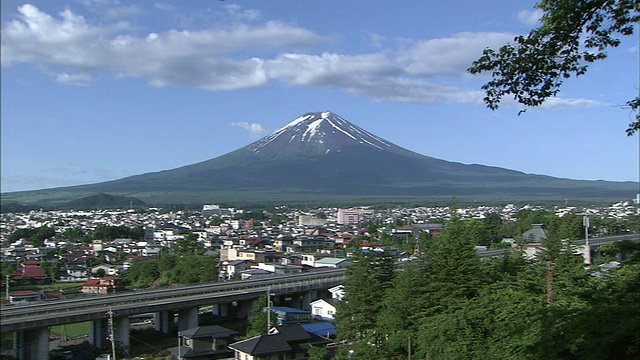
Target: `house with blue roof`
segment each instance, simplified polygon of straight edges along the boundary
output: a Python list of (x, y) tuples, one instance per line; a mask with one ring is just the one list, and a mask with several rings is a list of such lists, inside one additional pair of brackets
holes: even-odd
[(326, 258), (319, 259), (315, 261), (313, 267), (319, 268), (320, 267), (325, 267), (329, 268), (342, 269), (354, 264), (351, 260), (345, 258), (341, 258), (325, 257)]
[(292, 324), (297, 324), (310, 321), (312, 320), (312, 316), (310, 312), (289, 307), (281, 306), (274, 306), (269, 309), (278, 316), (276, 321), (279, 325)]

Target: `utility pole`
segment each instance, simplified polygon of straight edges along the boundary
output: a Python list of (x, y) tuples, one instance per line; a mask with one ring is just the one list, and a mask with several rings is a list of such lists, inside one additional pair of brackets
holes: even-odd
[(116, 360), (115, 336), (114, 332), (113, 319), (113, 312), (111, 308), (109, 308), (109, 313), (108, 311), (109, 317), (109, 338), (111, 343), (112, 353), (112, 359), (110, 360)]
[(10, 275), (6, 275), (6, 300), (9, 301), (10, 299)]
[(553, 295), (554, 267), (554, 263), (551, 261), (547, 261), (547, 302), (550, 306), (553, 302)]
[(585, 234), (586, 246), (587, 254), (586, 263), (590, 266), (592, 262), (591, 255), (591, 250), (589, 244), (589, 226), (590, 226), (588, 213), (587, 215), (586, 212), (583, 218), (583, 224), (585, 227)]
[(593, 264), (592, 263), (591, 254), (591, 250), (589, 244), (589, 231), (590, 223), (589, 214), (586, 212), (582, 213), (576, 215), (582, 215), (583, 217), (583, 225), (585, 228), (585, 240), (586, 254), (585, 263), (589, 265)]
[(267, 293), (267, 323), (266, 328), (267, 326), (267, 334), (268, 336), (270, 330), (270, 326), (271, 318), (270, 320), (271, 314), (271, 295), (270, 286), (268, 286)]

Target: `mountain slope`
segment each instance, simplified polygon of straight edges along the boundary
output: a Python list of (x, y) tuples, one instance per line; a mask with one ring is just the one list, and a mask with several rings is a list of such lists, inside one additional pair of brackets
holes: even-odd
[(480, 165), (469, 165), (441, 160), (407, 150), (370, 133), (331, 112), (316, 112), (302, 115), (274, 133), (244, 147), (214, 159), (170, 170), (144, 174), (102, 183), (64, 188), (65, 191), (99, 192), (119, 193), (134, 196), (139, 193), (158, 192), (193, 192), (214, 193), (220, 191), (264, 191), (306, 194), (403, 196), (486, 195), (510, 196), (597, 197), (629, 198), (635, 196), (639, 184), (632, 182), (580, 181), (527, 174), (518, 171)]

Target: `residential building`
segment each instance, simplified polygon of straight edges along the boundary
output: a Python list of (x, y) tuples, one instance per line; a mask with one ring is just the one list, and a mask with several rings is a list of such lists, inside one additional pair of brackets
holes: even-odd
[(59, 291), (43, 291), (41, 292), (29, 290), (22, 290), (18, 291), (10, 292), (8, 302), (6, 305), (25, 305), (41, 303), (46, 301), (61, 300), (62, 298), (62, 293)]
[(116, 276), (106, 276), (99, 279), (90, 279), (84, 283), (81, 292), (87, 294), (106, 294), (113, 293), (124, 290), (124, 285), (121, 278)]
[(348, 210), (340, 208), (337, 213), (337, 223), (342, 225), (351, 224), (358, 224), (360, 220), (360, 214), (358, 211)]
[(272, 329), (268, 335), (262, 335), (228, 345), (235, 353), (235, 359), (248, 360), (278, 360), (307, 359), (308, 355), (307, 351), (313, 346), (326, 346), (331, 340), (306, 331), (301, 325), (291, 325), (287, 326), (282, 326)]
[(289, 307), (283, 306), (273, 306), (269, 308), (272, 312), (276, 314), (276, 321), (279, 325), (296, 324), (312, 321), (312, 316), (310, 312)]
[(211, 325), (209, 326), (201, 326), (185, 330), (179, 332), (179, 346), (167, 349), (171, 354), (172, 359), (176, 360), (195, 359), (206, 359), (229, 358), (234, 352), (227, 346), (233, 342), (233, 338), (238, 334), (237, 332), (217, 325)]
[(319, 268), (321, 267), (325, 267), (337, 269), (342, 269), (347, 267), (353, 265), (352, 261), (345, 258), (341, 258), (325, 257), (314, 262), (313, 267)]
[(530, 243), (540, 243), (547, 238), (546, 232), (544, 229), (543, 224), (532, 224), (532, 228), (523, 233), (523, 238), (525, 242)]
[(20, 268), (12, 273), (11, 278), (12, 282), (17, 285), (31, 285), (38, 284), (40, 285), (49, 283), (51, 280), (49, 276), (45, 274), (43, 270), (40, 265), (40, 261), (36, 260), (27, 260), (20, 263)]
[(311, 311), (314, 318), (322, 320), (333, 321), (336, 313), (336, 308), (335, 304), (337, 303), (338, 299), (319, 299), (310, 303), (311, 307)]

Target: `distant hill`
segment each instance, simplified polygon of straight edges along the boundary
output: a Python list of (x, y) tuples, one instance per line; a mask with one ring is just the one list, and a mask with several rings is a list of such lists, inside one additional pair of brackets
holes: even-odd
[(144, 207), (146, 203), (136, 198), (102, 193), (97, 193), (99, 194), (92, 195), (69, 201), (61, 207), (73, 209), (96, 209), (137, 208)]
[(15, 202), (2, 204), (1, 212), (5, 213), (10, 212), (25, 212), (33, 210), (37, 210), (42, 208), (64, 210), (68, 209), (83, 210), (108, 209), (127, 209), (132, 208), (137, 209), (146, 206), (146, 203), (136, 198), (102, 193), (85, 196), (69, 201), (59, 201), (53, 208), (48, 202), (44, 202), (45, 205), (36, 203), (19, 203)]
[[(198, 199), (219, 199), (237, 194), (241, 197), (316, 196), (444, 197), (459, 196), (486, 197), (509, 199), (513, 198), (632, 199), (638, 191), (638, 182), (583, 181), (528, 174), (513, 170), (474, 164), (470, 165), (442, 160), (412, 152), (374, 135), (331, 112), (316, 112), (302, 115), (277, 131), (251, 144), (216, 158), (170, 170), (149, 173), (101, 183), (23, 193), (42, 199), (59, 199), (88, 194), (105, 193), (133, 196), (146, 201), (164, 199), (166, 203)], [(15, 199), (15, 195), (3, 194), (3, 201)]]

